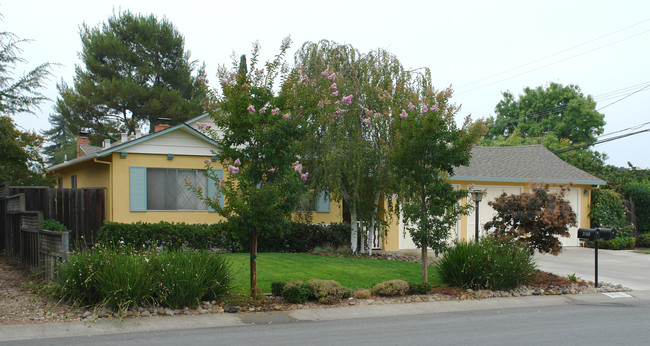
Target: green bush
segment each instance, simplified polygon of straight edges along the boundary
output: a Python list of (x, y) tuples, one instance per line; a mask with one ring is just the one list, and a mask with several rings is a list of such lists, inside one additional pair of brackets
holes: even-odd
[(650, 231), (650, 182), (648, 179), (643, 181), (639, 181), (626, 184), (623, 188), (624, 195), (634, 203), (635, 211), (637, 218), (637, 226), (640, 232)]
[(646, 248), (650, 248), (650, 232), (647, 232), (640, 235), (639, 236), (636, 243), (636, 246)]
[[(635, 247), (636, 241), (635, 237), (627, 236), (617, 236), (616, 238), (611, 240), (605, 241), (599, 241), (597, 246), (601, 249), (608, 249), (617, 250), (632, 249)], [(593, 248), (595, 247), (595, 243), (593, 241), (589, 241), (586, 243), (586, 247)]]
[(312, 294), (312, 293), (309, 287), (305, 285), (294, 285), (285, 288), (282, 292), (282, 296), (285, 301), (289, 303), (296, 304), (301, 304), (307, 301)]
[(159, 285), (157, 296), (160, 301), (170, 308), (195, 307), (203, 300), (213, 300), (221, 297), (227, 293), (232, 284), (233, 278), (229, 263), (220, 255), (208, 252), (186, 252), (177, 250), (158, 254), (153, 260), (154, 270), (157, 274)]
[(93, 248), (70, 254), (68, 262), (58, 265), (59, 278), (56, 282), (56, 292), (62, 298), (85, 306), (106, 304), (121, 311), (125, 308), (160, 301), (172, 308), (187, 306), (195, 306), (201, 299), (211, 300), (226, 294), (232, 285), (232, 277), (230, 265), (221, 255), (205, 252), (185, 252), (179, 251), (160, 253), (150, 250), (136, 251), (130, 246), (106, 246), (100, 245)]
[(407, 281), (401, 280), (389, 280), (391, 281), (382, 282), (374, 285), (371, 291), (373, 295), (384, 296), (393, 296), (406, 295), (409, 290), (409, 285)]
[(447, 284), (454, 287), (478, 289), (507, 290), (514, 288), (521, 284), (526, 284), (536, 269), (531, 252), (521, 243), (508, 239), (499, 241), (495, 239), (487, 238), (478, 242), (458, 243), (455, 248), (447, 251), (437, 265), (439, 274), (442, 280)]
[(304, 283), (310, 288), (313, 293), (314, 298), (321, 304), (332, 304), (337, 302), (341, 299), (351, 297), (354, 292), (353, 290), (343, 286), (339, 283), (333, 280), (320, 280), (314, 279)]
[(286, 284), (285, 282), (281, 282), (277, 281), (271, 283), (271, 292), (273, 296), (281, 296), (282, 294), (282, 292)]
[[(135, 248), (150, 247), (162, 247), (166, 249), (178, 249), (182, 247), (193, 249), (206, 249), (217, 248), (226, 249), (234, 252), (249, 251), (249, 240), (247, 236), (237, 229), (235, 224), (226, 222), (208, 225), (162, 222), (153, 224), (149, 223), (140, 223), (130, 224), (107, 222), (98, 232), (99, 242), (105, 244), (116, 244), (122, 242)], [(291, 222), (289, 227), (278, 233), (263, 233), (258, 236), (258, 251), (275, 252), (307, 252), (318, 246), (330, 245), (336, 247), (347, 244), (350, 234), (350, 227), (347, 223), (323, 225), (313, 225)]]
[(426, 294), (431, 291), (432, 287), (433, 286), (429, 283), (421, 282), (409, 282), (408, 285), (409, 285), (409, 289), (408, 293), (412, 295), (421, 294)]
[(66, 226), (55, 220), (51, 219), (45, 219), (47, 220), (43, 220), (43, 228), (46, 230), (54, 231), (59, 232), (70, 232), (70, 231)]
[(593, 225), (598, 225), (601, 227), (611, 227), (619, 229), (627, 225), (625, 212), (625, 208), (622, 203), (623, 196), (611, 189), (592, 189), (591, 200), (590, 217)]

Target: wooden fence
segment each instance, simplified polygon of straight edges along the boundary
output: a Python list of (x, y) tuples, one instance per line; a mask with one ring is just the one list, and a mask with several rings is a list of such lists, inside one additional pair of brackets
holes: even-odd
[[(13, 187), (3, 183), (0, 187), (0, 250), (6, 251), (9, 255), (25, 264), (33, 271), (41, 271), (44, 277), (50, 279), (54, 278), (54, 266), (58, 262), (67, 260), (68, 253), (70, 246), (84, 246), (90, 244), (96, 238), (98, 229), (103, 225), (105, 212), (104, 195), (106, 190), (89, 188), (75, 189), (58, 189), (43, 187)], [(43, 219), (54, 219), (65, 225), (71, 232), (54, 232), (43, 229)]]

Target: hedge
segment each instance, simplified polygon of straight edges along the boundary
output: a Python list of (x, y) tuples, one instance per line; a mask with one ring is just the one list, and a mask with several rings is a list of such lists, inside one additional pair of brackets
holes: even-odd
[[(131, 224), (108, 222), (98, 231), (98, 242), (105, 244), (116, 244), (121, 243), (138, 248), (145, 247), (162, 247), (168, 249), (177, 249), (184, 247), (195, 249), (223, 249), (234, 252), (241, 252), (249, 250), (248, 236), (233, 228), (231, 224), (224, 222), (210, 225), (160, 222), (160, 223), (140, 223)], [(341, 223), (325, 225), (318, 224), (314, 225), (290, 222), (288, 227), (279, 234), (258, 234), (258, 251), (273, 252), (307, 252), (318, 246), (330, 245), (335, 246), (346, 245), (350, 237), (350, 225), (346, 223)]]

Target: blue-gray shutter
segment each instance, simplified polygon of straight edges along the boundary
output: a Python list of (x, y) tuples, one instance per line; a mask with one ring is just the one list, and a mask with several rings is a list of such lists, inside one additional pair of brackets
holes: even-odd
[[(208, 180), (207, 195), (208, 197), (213, 198), (216, 194), (218, 199), (220, 207), (223, 207), (223, 194), (220, 190), (218, 191), (216, 186), (218, 182), (213, 179), (211, 178), (213, 177), (208, 177), (209, 182)], [(215, 172), (218, 179), (221, 180), (223, 179), (223, 170), (221, 169), (214, 169), (213, 171)], [(211, 207), (209, 207), (209, 211), (214, 212), (215, 210)]]
[(147, 210), (147, 194), (146, 167), (130, 166), (129, 184), (130, 206), (130, 211), (138, 212)]
[(329, 213), (330, 211), (330, 197), (329, 192), (325, 191), (321, 191), (318, 196), (316, 200), (315, 210), (316, 212), (325, 213)]

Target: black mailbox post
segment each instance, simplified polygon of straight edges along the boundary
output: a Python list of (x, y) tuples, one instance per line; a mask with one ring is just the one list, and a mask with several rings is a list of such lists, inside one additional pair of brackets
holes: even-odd
[(616, 238), (616, 230), (611, 228), (597, 228), (593, 229), (585, 228), (580, 228), (578, 231), (578, 238), (586, 240), (594, 241), (595, 247), (595, 287), (598, 287), (598, 240), (610, 240)]

